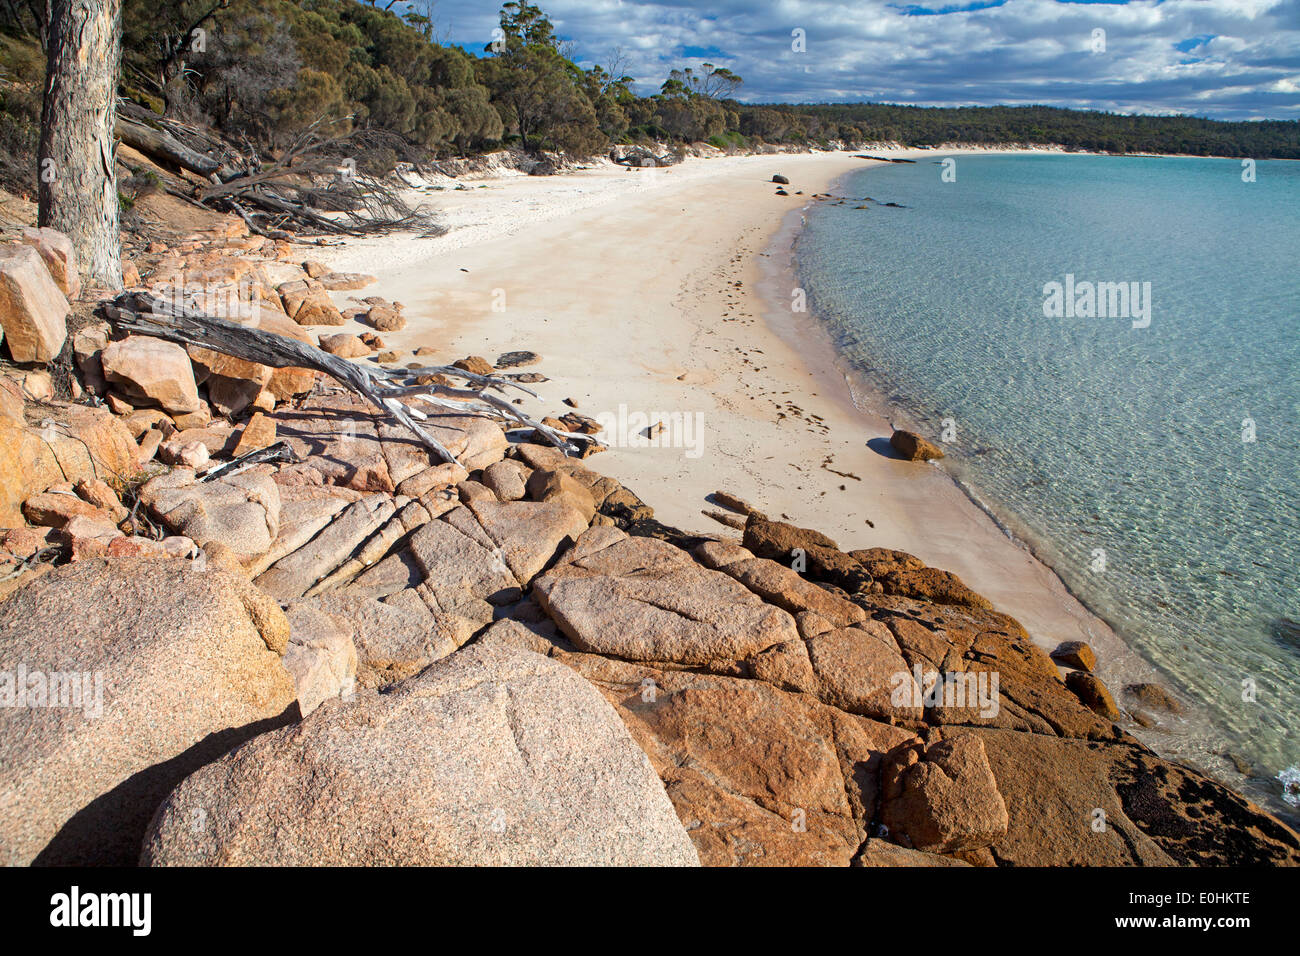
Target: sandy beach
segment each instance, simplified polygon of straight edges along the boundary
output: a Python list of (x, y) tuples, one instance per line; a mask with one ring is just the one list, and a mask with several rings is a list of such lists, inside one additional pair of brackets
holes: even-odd
[[(881, 546), (912, 552), (933, 566), (949, 570), (1022, 622), (1045, 650), (1065, 640), (1088, 640), (1098, 652), (1100, 675), (1110, 683), (1150, 678), (1155, 672), (1071, 595), (1054, 572), (1006, 535), (938, 466), (888, 457), (889, 423), (856, 408), (828, 340), (811, 315), (794, 312), (789, 250), (803, 208), (848, 172), (873, 164), (846, 152), (695, 159), (667, 169), (632, 170), (605, 163), (555, 177), (504, 176), (444, 183), (419, 195), (450, 230), (445, 236), (367, 238), (320, 250), (318, 257), (339, 270), (371, 273), (380, 280), (367, 291), (405, 304), (407, 329), (383, 336), (387, 347), (408, 352), (425, 345), (437, 351), (423, 362), (448, 362), (472, 353), (494, 362), (501, 353), (524, 348), (543, 357), (530, 369), (549, 377), (522, 406), (532, 415), (563, 414), (568, 398), (583, 415), (629, 422), (628, 434), (658, 420), (670, 423), (664, 447), (629, 447), (628, 435), (607, 435), (612, 447), (599, 456), (598, 468), (635, 489), (665, 523), (705, 534), (735, 534), (702, 514), (713, 492), (726, 489), (776, 517), (827, 532), (845, 549)], [(789, 196), (777, 196), (770, 178), (778, 173), (790, 178)], [(938, 155), (931, 151), (900, 151), (898, 157)]]

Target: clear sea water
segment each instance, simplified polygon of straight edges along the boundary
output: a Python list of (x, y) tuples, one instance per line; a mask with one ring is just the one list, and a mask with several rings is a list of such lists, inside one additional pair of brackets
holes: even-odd
[[(1167, 685), (1203, 713), (1208, 726), (1182, 740), (1163, 740), (1156, 748), (1224, 776), (1228, 750), (1250, 763), (1249, 780), (1229, 780), (1288, 815), (1278, 775), (1300, 765), (1300, 269), (1300, 162), (1260, 161), (1254, 182), (1243, 182), (1240, 160), (1033, 155), (956, 157), (955, 181), (943, 182), (942, 153), (916, 162), (853, 172), (834, 191), (852, 202), (812, 206), (795, 250), (801, 282), (848, 365), (883, 398), (885, 415), (911, 421), (935, 439), (949, 418), (957, 433), (946, 463), (974, 494), (1052, 566), (1076, 595), (1163, 673)], [(1044, 286), (1074, 281), (1151, 283), (1150, 325), (1135, 329), (1131, 318), (1045, 317)], [(1254, 681), (1255, 702), (1243, 701), (1243, 681)]]

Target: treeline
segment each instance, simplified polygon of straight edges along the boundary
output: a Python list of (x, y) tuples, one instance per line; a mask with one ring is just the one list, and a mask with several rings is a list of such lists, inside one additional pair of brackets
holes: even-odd
[[(470, 50), (440, 42), (431, 3), (379, 4), (336, 0), (123, 0), (123, 59), (119, 94), (149, 109), (275, 153), (308, 129), (341, 134), (357, 130), (382, 131), (397, 147), (386, 147), (373, 163), (478, 152), (516, 145), (530, 151), (551, 150), (582, 157), (602, 152), (611, 144), (707, 142), (724, 149), (770, 144), (849, 145), (890, 142), (916, 146), (950, 142), (1059, 144), (1078, 149), (1300, 158), (1300, 122), (1228, 123), (1184, 117), (1140, 117), (1039, 107), (929, 108), (865, 104), (745, 105), (733, 98), (744, 80), (722, 67), (673, 70), (652, 96), (637, 96), (619, 51), (611, 51), (603, 65), (581, 68), (540, 7), (524, 2), (504, 3), (496, 33), (486, 48)], [(43, 82), (43, 4), (34, 0), (0, 0), (0, 177), (31, 181)]]
[(775, 141), (812, 140), (829, 136), (851, 141), (896, 142), (911, 146), (935, 146), (946, 143), (994, 144), (1003, 143), (1059, 144), (1068, 148), (1119, 153), (1177, 153), (1234, 157), (1300, 159), (1300, 121), (1227, 122), (1186, 116), (1147, 116), (1071, 110), (1045, 106), (940, 108), (874, 104), (772, 105), (748, 107), (741, 113), (742, 133)]

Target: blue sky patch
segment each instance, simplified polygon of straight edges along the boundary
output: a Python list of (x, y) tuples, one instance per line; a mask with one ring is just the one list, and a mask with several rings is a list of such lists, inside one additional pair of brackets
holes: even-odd
[(967, 12), (1003, 6), (1008, 0), (975, 0), (975, 2), (933, 8), (916, 5), (903, 6), (890, 4), (906, 16), (937, 16), (963, 12)]

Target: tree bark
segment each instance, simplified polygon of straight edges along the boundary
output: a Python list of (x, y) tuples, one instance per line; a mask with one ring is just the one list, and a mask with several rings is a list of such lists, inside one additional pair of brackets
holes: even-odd
[(83, 281), (94, 288), (122, 289), (119, 223), (119, 205), (114, 164), (115, 94), (121, 51), (121, 0), (49, 0), (46, 89), (44, 95), (39, 153), (39, 223), (66, 233), (72, 241)]

